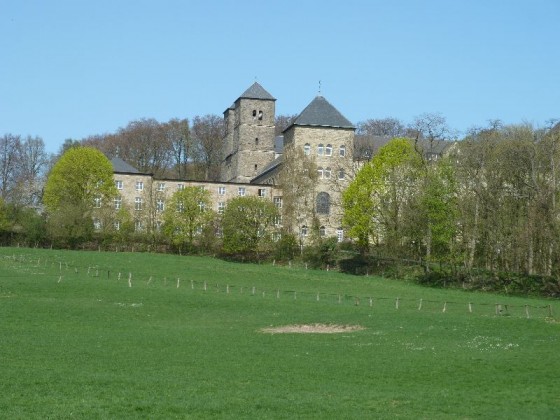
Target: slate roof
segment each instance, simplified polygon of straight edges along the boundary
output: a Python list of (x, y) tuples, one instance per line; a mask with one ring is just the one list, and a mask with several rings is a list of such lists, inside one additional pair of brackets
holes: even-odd
[(130, 165), (120, 158), (118, 157), (112, 157), (110, 160), (112, 164), (114, 173), (130, 173), (139, 174), (140, 172), (135, 168)]
[(332, 105), (322, 96), (316, 96), (313, 100), (299, 115), (295, 120), (292, 125), (305, 126), (318, 126), (325, 127), (348, 128), (355, 128), (353, 124), (347, 119)]
[(275, 101), (276, 99), (259, 84), (260, 83), (254, 82), (238, 99), (244, 98), (242, 99), (254, 99), (267, 100), (271, 100)]

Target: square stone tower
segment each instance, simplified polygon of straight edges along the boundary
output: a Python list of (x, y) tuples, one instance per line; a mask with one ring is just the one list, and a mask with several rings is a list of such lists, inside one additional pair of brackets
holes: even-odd
[(275, 156), (274, 148), (275, 130), (275, 98), (262, 87), (259, 83), (255, 82), (224, 112), (225, 131), (224, 142), (224, 155), (222, 163), (221, 179), (225, 182), (249, 183), (265, 166), (274, 160)]

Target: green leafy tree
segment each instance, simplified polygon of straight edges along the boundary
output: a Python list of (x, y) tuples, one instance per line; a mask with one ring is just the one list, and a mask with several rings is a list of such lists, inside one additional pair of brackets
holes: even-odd
[(198, 187), (187, 187), (182, 190), (175, 192), (167, 204), (163, 216), (163, 232), (181, 251), (185, 245), (189, 251), (193, 249), (196, 236), (202, 233), (205, 228), (211, 225), (215, 217), (214, 213), (211, 209), (211, 203), (210, 194), (208, 191)]
[(72, 147), (65, 152), (54, 166), (48, 176), (43, 197), (43, 201), (48, 213), (48, 226), (51, 233), (54, 237), (65, 240), (71, 245), (75, 245), (81, 240), (87, 239), (93, 231), (92, 219), (98, 207), (110, 205), (112, 199), (117, 193), (113, 180), (113, 169), (110, 161), (98, 150), (88, 147)]
[(408, 220), (405, 219), (405, 210), (417, 190), (416, 182), (421, 161), (409, 139), (397, 138), (392, 140), (380, 149), (377, 155), (359, 171), (356, 177), (343, 194), (344, 217), (343, 222), (349, 229), (349, 234), (357, 239), (359, 247), (366, 251), (372, 238), (377, 242), (382, 242), (389, 250), (394, 251), (400, 247), (406, 239), (403, 235)]
[(272, 234), (274, 230), (274, 221), (278, 214), (277, 209), (272, 202), (258, 197), (237, 197), (229, 201), (224, 213), (222, 221), (223, 233), (223, 248), (226, 253), (233, 254), (254, 254), (258, 257), (261, 252), (268, 251), (272, 240)]

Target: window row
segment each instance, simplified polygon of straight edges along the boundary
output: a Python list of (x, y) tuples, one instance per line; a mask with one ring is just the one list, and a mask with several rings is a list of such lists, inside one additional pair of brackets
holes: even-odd
[[(342, 228), (338, 228), (336, 231), (337, 240), (338, 242), (342, 242), (344, 238), (344, 232)], [(309, 232), (308, 226), (304, 225), (300, 227), (300, 236), (304, 237), (308, 236)], [(319, 234), (322, 238), (326, 236), (326, 230), (325, 226), (320, 226), (319, 230)]]
[[(317, 147), (316, 151), (318, 156), (329, 156), (329, 157), (333, 155), (333, 146), (330, 144), (325, 145), (321, 143)], [(338, 150), (339, 156), (344, 158), (346, 155), (346, 148), (344, 145), (340, 145)], [(304, 146), (304, 155), (311, 155), (311, 146), (308, 142)]]
[[(144, 185), (143, 181), (136, 181), (135, 190), (139, 192), (144, 190)], [(262, 188), (257, 190), (257, 195), (260, 197), (267, 197), (267, 188)], [(164, 192), (166, 188), (166, 184), (163, 182), (159, 182), (157, 186), (156, 191), (160, 192)], [(115, 180), (115, 185), (118, 190), (123, 190), (123, 180)], [(226, 195), (226, 186), (218, 186), (218, 195)], [(246, 196), (246, 187), (238, 187), (238, 196)], [(177, 184), (177, 190), (181, 191), (185, 189), (185, 184)], [(203, 186), (199, 187), (204, 190), (206, 188)]]
[[(134, 208), (137, 212), (143, 210), (144, 206), (144, 201), (142, 197), (135, 197)], [(163, 212), (165, 209), (165, 201), (162, 199), (156, 199), (156, 212)], [(117, 211), (122, 208), (122, 197), (114, 198), (114, 207)], [(222, 215), (226, 207), (226, 203), (222, 201), (217, 203), (217, 212)], [(278, 208), (282, 208), (282, 197), (274, 197), (274, 205)], [(179, 202), (177, 208), (177, 212), (184, 212), (184, 204), (181, 202)], [(95, 198), (95, 208), (101, 208), (101, 203), (100, 199)], [(199, 202), (198, 204), (200, 211), (205, 211), (205, 205), (203, 202)]]
[[(321, 167), (318, 167), (318, 178), (321, 179), (330, 179), (331, 177), (332, 172), (330, 167), (325, 168)], [(344, 169), (340, 168), (338, 171), (338, 175), (337, 175), (339, 180), (343, 180), (345, 177), (345, 173)]]

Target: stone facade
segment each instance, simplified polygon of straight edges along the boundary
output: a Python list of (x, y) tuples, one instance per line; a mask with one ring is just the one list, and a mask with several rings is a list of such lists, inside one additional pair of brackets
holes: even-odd
[(225, 125), (226, 131), (224, 138), (224, 155), (221, 178), (224, 182), (235, 182), (248, 183), (260, 173), (267, 164), (274, 160), (275, 154), (274, 149), (275, 127), (275, 100), (256, 83), (235, 101), (233, 105), (224, 112)]

